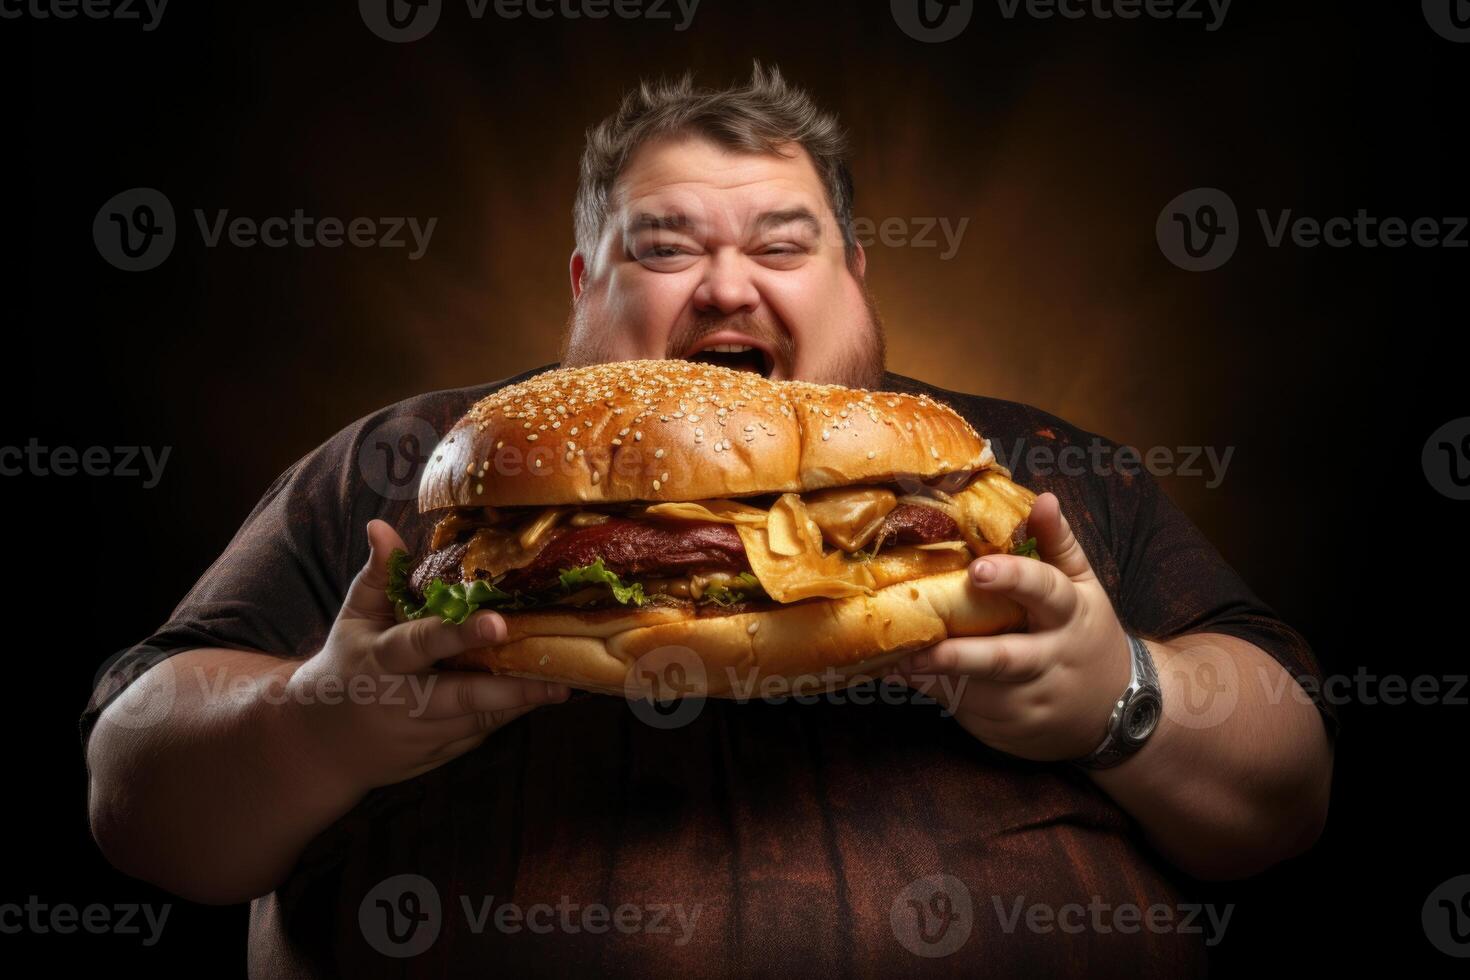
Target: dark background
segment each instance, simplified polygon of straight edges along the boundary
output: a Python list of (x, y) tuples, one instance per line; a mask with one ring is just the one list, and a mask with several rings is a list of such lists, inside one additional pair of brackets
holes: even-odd
[[(1443, 217), (1469, 213), (1460, 146), (1470, 51), (1431, 32), (1417, 4), (1235, 3), (1219, 32), (1197, 22), (1004, 19), (986, 2), (958, 40), (923, 45), (898, 30), (886, 4), (705, 0), (687, 32), (664, 20), (473, 20), (453, 2), (429, 38), (398, 46), (371, 35), (352, 4), (171, 4), (156, 32), (113, 21), (0, 21), (7, 50), (6, 164), (28, 219), (5, 278), (9, 391), (0, 445), (173, 447), (159, 487), (120, 477), (0, 477), (12, 531), (4, 585), (20, 640), (10, 648), (9, 787), (0, 857), (0, 902), (165, 902), (168, 895), (111, 871), (90, 841), (77, 719), (101, 662), (159, 625), (281, 470), (355, 417), (416, 392), (492, 380), (553, 359), (568, 300), (570, 212), (582, 135), (640, 77), (693, 69), (709, 85), (745, 78), (752, 56), (774, 63), (841, 115), (852, 132), (858, 216), (971, 220), (958, 251), (870, 245), (869, 277), (890, 331), (890, 368), (943, 386), (1028, 402), (1134, 446), (1235, 446), (1226, 481), (1212, 490), (1198, 477), (1163, 477), (1164, 485), (1262, 597), (1311, 640), (1329, 674), (1463, 675), (1466, 508), (1431, 489), (1419, 459), (1430, 432), (1467, 412), (1460, 352), (1467, 250), (1266, 247), (1254, 209), (1314, 216)], [(1219, 975), (1381, 962), (1442, 975), (1461, 965), (1427, 943), (1419, 911), (1433, 887), (1470, 869), (1462, 809), (1467, 706), (1363, 704), (1344, 704), (1331, 824), (1314, 852), (1247, 882), (1202, 888), (1200, 900), (1237, 906), (1215, 961)], [(246, 911), (176, 903), (160, 944), (145, 950), (135, 935), (0, 935), (0, 951), (37, 954), (60, 969), (90, 963), (212, 976), (244, 970)], [(402, 250), (202, 247), (192, 209), (241, 215), (438, 216), (428, 255), (412, 263)], [(1161, 256), (1153, 228), (1165, 201), (1200, 185), (1225, 189), (1240, 209), (1244, 236), (1235, 258), (1214, 273), (1184, 273)], [(179, 214), (179, 241), (167, 262), (149, 273), (118, 272), (93, 247), (91, 220), (108, 197), (137, 185), (163, 190)]]

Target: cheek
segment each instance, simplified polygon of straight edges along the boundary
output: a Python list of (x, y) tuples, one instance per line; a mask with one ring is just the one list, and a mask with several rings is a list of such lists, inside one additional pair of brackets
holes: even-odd
[(693, 287), (687, 277), (675, 274), (654, 274), (640, 268), (621, 271), (612, 277), (604, 294), (595, 299), (593, 315), (601, 319), (606, 329), (619, 337), (619, 346), (629, 355), (662, 357), (670, 335), (690, 302)]
[(791, 275), (772, 285), (766, 293), (769, 302), (789, 331), (800, 349), (817, 352), (845, 347), (853, 343), (865, 332), (865, 308), (858, 286), (845, 271), (814, 270), (812, 276)]

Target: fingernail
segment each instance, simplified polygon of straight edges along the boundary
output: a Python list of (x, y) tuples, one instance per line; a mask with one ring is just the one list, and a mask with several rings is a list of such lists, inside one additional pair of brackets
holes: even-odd
[(993, 562), (982, 559), (975, 562), (971, 570), (972, 578), (978, 582), (989, 582), (995, 578), (997, 570)]
[(921, 654), (915, 656), (910, 659), (909, 671), (922, 671), (926, 670), (932, 665), (929, 656)]
[(477, 626), (477, 635), (484, 640), (494, 642), (501, 638), (501, 619), (493, 614), (480, 617)]

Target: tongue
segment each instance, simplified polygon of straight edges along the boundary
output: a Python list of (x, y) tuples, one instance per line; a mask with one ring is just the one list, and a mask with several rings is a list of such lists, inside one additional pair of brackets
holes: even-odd
[(743, 370), (764, 375), (766, 372), (764, 358), (759, 350), (752, 348), (751, 350), (737, 353), (712, 351), (708, 350), (697, 353), (691, 360), (739, 370)]

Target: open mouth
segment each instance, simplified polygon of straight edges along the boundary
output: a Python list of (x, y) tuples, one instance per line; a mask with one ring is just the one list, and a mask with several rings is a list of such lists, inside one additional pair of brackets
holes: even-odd
[(761, 348), (748, 344), (727, 342), (709, 344), (686, 355), (685, 359), (693, 361), (711, 364), (731, 369), (748, 371), (759, 374), (764, 377), (770, 377), (774, 366), (774, 358)]

